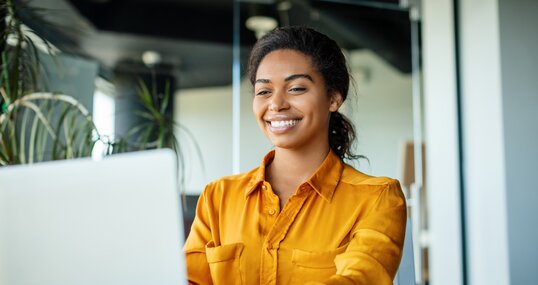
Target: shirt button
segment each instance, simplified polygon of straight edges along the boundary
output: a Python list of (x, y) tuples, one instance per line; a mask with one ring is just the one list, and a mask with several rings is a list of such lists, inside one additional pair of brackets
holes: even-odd
[(277, 212), (273, 209), (271, 209), (267, 212), (271, 215), (273, 215)]
[(262, 185), (262, 190), (267, 190), (267, 187), (264, 185)]

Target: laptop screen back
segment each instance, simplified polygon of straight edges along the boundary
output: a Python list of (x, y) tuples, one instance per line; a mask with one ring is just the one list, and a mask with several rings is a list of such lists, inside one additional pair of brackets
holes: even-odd
[(0, 285), (39, 284), (51, 285), (94, 284), (186, 284), (186, 273), (182, 249), (184, 238), (181, 206), (176, 179), (175, 155), (169, 149), (116, 155), (101, 161), (85, 159), (41, 163), (29, 166), (0, 167)]

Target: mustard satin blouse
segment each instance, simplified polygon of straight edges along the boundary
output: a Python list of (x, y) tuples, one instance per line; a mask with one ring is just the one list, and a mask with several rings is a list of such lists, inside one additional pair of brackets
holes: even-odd
[(243, 174), (222, 178), (209, 184), (200, 196), (193, 225), (184, 247), (186, 253), (189, 283), (196, 284), (391, 284), (401, 259), (406, 223), (406, 203), (398, 181), (390, 178), (368, 176), (345, 164), (331, 151), (312, 177), (301, 185), (280, 210), (279, 199), (265, 180), (265, 167), (273, 160), (274, 152), (268, 153), (259, 167)]

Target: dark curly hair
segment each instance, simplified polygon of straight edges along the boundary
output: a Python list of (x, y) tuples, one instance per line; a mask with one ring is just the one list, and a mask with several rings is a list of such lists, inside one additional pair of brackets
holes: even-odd
[[(254, 46), (251, 53), (248, 65), (248, 73), (251, 84), (255, 83), (257, 70), (261, 62), (266, 55), (275, 50), (288, 49), (294, 50), (302, 53), (310, 57), (316, 69), (323, 77), (330, 95), (334, 90), (341, 94), (343, 101), (347, 99), (350, 81), (350, 76), (345, 57), (337, 43), (327, 36), (311, 28), (302, 26), (288, 26), (275, 29), (258, 40)], [(362, 157), (353, 153), (351, 149), (352, 144), (356, 137), (354, 126), (344, 115), (337, 111), (332, 113), (330, 118), (328, 135), (330, 148), (342, 159), (356, 159)]]

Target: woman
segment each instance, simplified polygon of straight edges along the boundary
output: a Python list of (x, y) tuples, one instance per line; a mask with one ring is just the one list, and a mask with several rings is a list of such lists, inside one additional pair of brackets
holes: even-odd
[(200, 197), (194, 222), (185, 246), (189, 278), (191, 284), (303, 284), (311, 281), (317, 284), (391, 284), (401, 259), (406, 219), (406, 205), (398, 181), (384, 177), (374, 177), (363, 174), (343, 162), (343, 158), (356, 158), (350, 147), (355, 134), (352, 125), (338, 110), (347, 96), (350, 78), (344, 56), (335, 42), (323, 34), (307, 27), (287, 27), (274, 30), (263, 37), (254, 46), (249, 62), (250, 80), (254, 87), (253, 111), (261, 129), (274, 146), (274, 150), (267, 154), (259, 167), (243, 174), (222, 178), (209, 184)]

